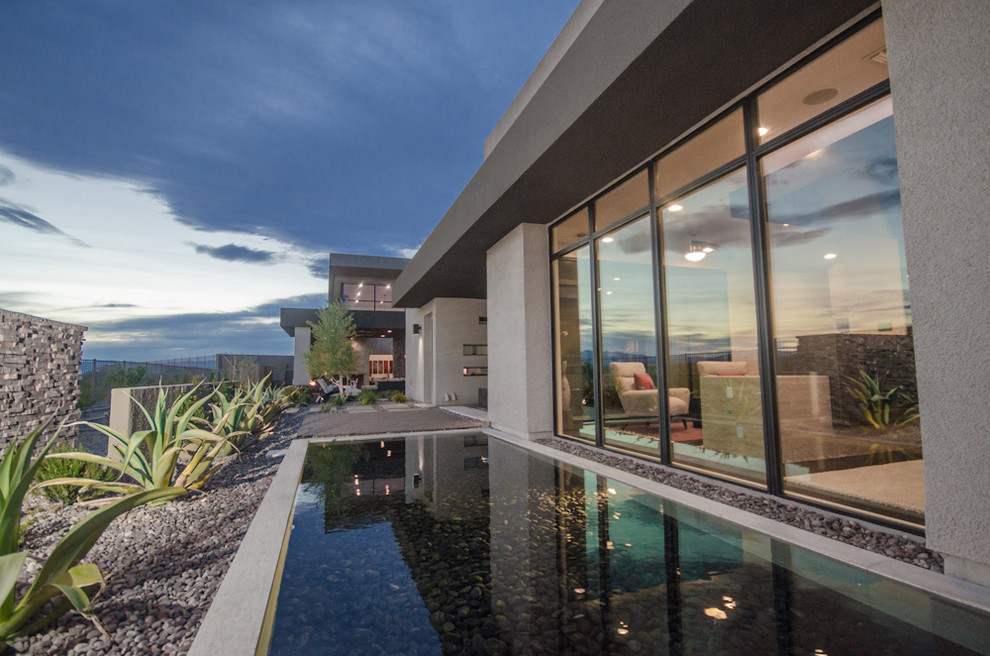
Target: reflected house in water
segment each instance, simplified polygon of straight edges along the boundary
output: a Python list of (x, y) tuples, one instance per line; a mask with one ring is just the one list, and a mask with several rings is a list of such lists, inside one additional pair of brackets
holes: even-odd
[(492, 436), (464, 434), (310, 445), (297, 503), (274, 620), (270, 654), (374, 653), (453, 654), (660, 654), (849, 653), (867, 646), (873, 654), (985, 654), (990, 618), (868, 574), (612, 480), (532, 453)]
[[(484, 144), (485, 161), (394, 284), (394, 303), (406, 309), (406, 388), (411, 399), (442, 405), (473, 401), (462, 390), (482, 373), (492, 427), (530, 440), (555, 436), (913, 532), (945, 556), (946, 573), (990, 586), (990, 483), (984, 455), (990, 405), (980, 400), (990, 356), (983, 337), (990, 322), (986, 165), (990, 140), (985, 98), (990, 17), (983, 4), (852, 0), (824, 3), (691, 1), (642, 3), (584, 1)], [(484, 352), (484, 367), (464, 360)]]

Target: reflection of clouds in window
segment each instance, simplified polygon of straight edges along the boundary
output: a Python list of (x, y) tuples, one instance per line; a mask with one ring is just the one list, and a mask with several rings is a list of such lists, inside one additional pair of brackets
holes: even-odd
[(789, 341), (801, 334), (874, 331), (883, 325), (885, 330), (904, 331), (909, 323), (906, 270), (904, 263), (900, 200), (890, 100), (873, 105), (784, 148), (765, 159), (771, 249), (778, 339)]

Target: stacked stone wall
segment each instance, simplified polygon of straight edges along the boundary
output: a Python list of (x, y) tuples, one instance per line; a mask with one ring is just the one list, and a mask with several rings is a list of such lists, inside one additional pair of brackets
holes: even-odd
[[(79, 420), (78, 400), (83, 336), (87, 327), (69, 324), (0, 309), (0, 449), (5, 449), (14, 439), (21, 439), (40, 424), (54, 416), (53, 420), (44, 433), (45, 439), (53, 435), (61, 424)], [(61, 435), (68, 439), (76, 438), (77, 428), (63, 428)]]

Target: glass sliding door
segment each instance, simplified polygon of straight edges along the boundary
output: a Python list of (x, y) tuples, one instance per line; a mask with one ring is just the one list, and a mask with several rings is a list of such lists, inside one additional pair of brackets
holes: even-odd
[(778, 369), (777, 399), (786, 490), (919, 522), (923, 513), (923, 481), (913, 344), (891, 100), (887, 97), (765, 156), (761, 162), (767, 195)]
[[(639, 219), (597, 239), (602, 356), (601, 369), (604, 442), (608, 445), (653, 456), (660, 456), (659, 400), (653, 282), (652, 243), (649, 215)], [(642, 187), (648, 192), (645, 176)]]
[(596, 437), (593, 377), (594, 358), (591, 298), (592, 293), (589, 256), (590, 247), (585, 245), (554, 260), (552, 269), (555, 313), (556, 425), (558, 433), (565, 436), (594, 442)]
[(663, 233), (666, 312), (668, 345), (666, 349), (668, 380), (672, 395), (678, 389), (689, 401), (683, 424), (671, 426), (672, 463), (696, 467), (758, 484), (765, 483), (764, 443), (760, 378), (757, 354), (757, 338), (750, 217), (746, 169), (740, 169), (684, 196), (666, 201), (659, 214)]

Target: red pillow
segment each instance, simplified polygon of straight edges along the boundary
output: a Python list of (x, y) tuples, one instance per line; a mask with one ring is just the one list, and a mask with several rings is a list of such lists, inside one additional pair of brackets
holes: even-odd
[(635, 388), (638, 390), (651, 390), (656, 388), (651, 377), (647, 374), (634, 374)]
[(720, 376), (744, 376), (747, 374), (743, 373), (718, 373), (715, 375)]

